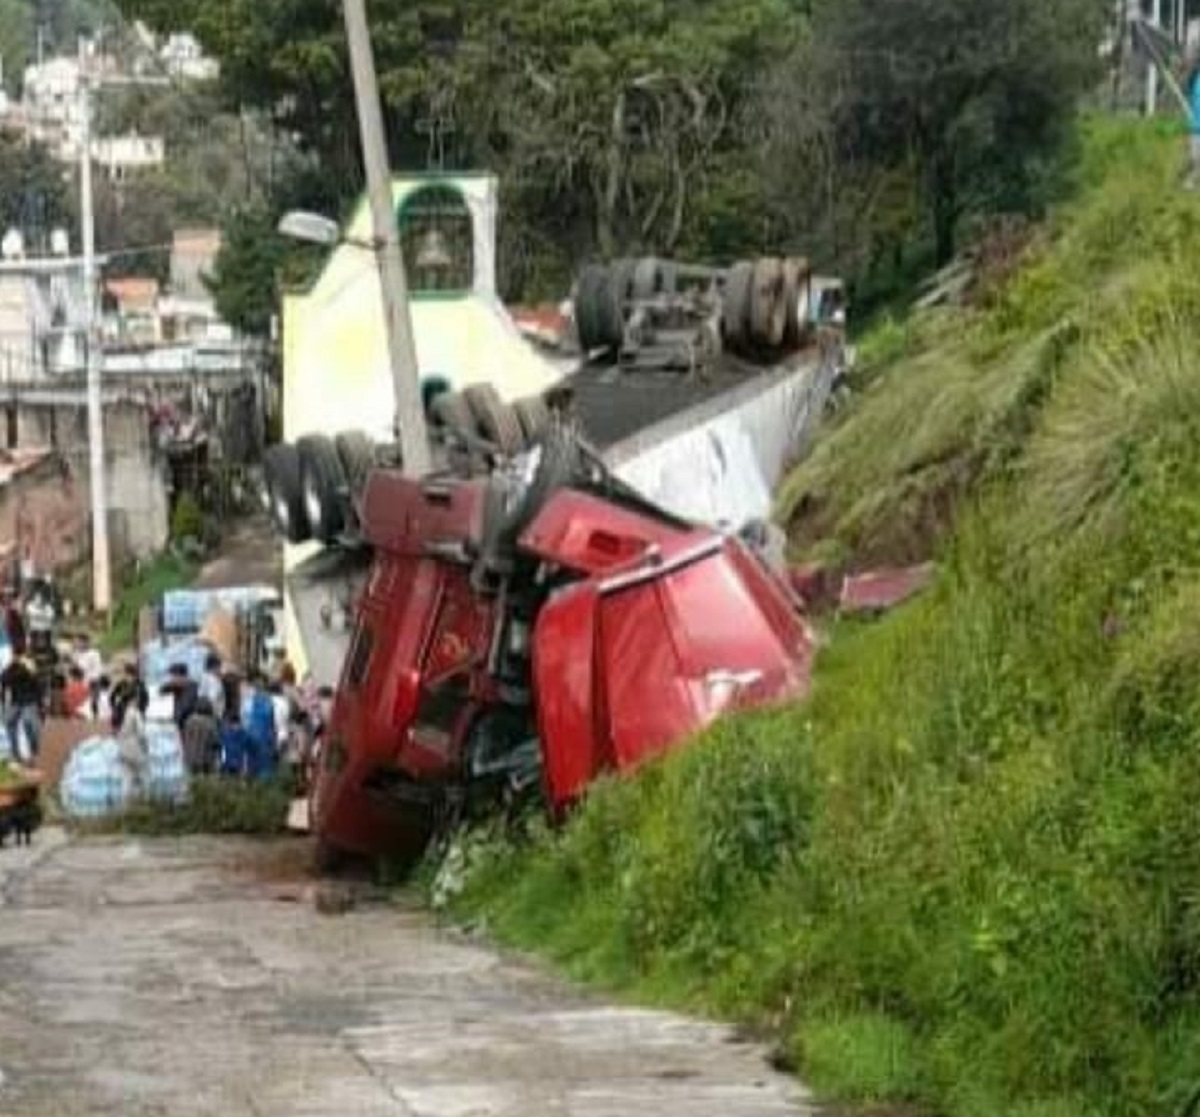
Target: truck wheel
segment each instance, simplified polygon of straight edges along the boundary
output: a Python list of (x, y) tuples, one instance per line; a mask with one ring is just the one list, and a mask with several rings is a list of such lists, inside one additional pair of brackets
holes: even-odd
[(605, 307), (605, 300), (609, 298), (610, 291), (608, 268), (593, 264), (584, 268), (579, 278), (575, 300), (575, 320), (581, 348), (586, 352), (604, 347), (608, 344), (604, 323), (608, 321), (608, 313)]
[(782, 342), (786, 323), (786, 304), (784, 296), (784, 272), (782, 262), (777, 258), (761, 258), (754, 266), (754, 275), (751, 300), (751, 341), (776, 349)]
[(789, 257), (783, 261), (783, 296), (785, 307), (785, 317), (783, 343), (789, 350), (799, 345), (802, 337), (800, 310), (800, 292), (802, 283), (807, 271), (807, 262), (801, 257)]
[(535, 472), (529, 484), (506, 507), (498, 536), (501, 546), (512, 546), (523, 531), (536, 516), (552, 493), (581, 476), (583, 461), (573, 429), (562, 423), (554, 423), (547, 431), (537, 450), (540, 456)]
[(532, 445), (551, 424), (551, 411), (544, 398), (538, 394), (516, 400), (512, 406), (522, 430), (526, 445)]
[(324, 544), (333, 544), (345, 527), (345, 513), (344, 502), (347, 485), (346, 476), (333, 441), (324, 435), (309, 435), (300, 439), (297, 444), (305, 512), (314, 537)]
[(296, 447), (286, 443), (280, 443), (268, 448), (264, 455), (264, 486), (267, 493), (272, 517), (278, 529), (290, 543), (297, 544), (307, 541), (311, 536), (311, 529), (305, 511), (301, 485), (300, 460)]
[(635, 299), (650, 299), (662, 290), (662, 272), (661, 261), (654, 257), (643, 257), (635, 262), (633, 271), (632, 284), (632, 294)]
[(503, 402), (494, 386), (488, 382), (469, 386), (463, 392), (463, 396), (483, 436), (499, 448), (505, 455), (515, 455), (524, 448), (525, 442), (521, 426), (515, 411)]
[(368, 474), (375, 465), (375, 457), (374, 442), (362, 431), (346, 431), (335, 436), (334, 444), (343, 472), (352, 494), (361, 493)]
[(754, 278), (754, 265), (748, 262), (741, 261), (734, 264), (727, 273), (722, 298), (722, 316), (725, 339), (732, 348), (744, 347), (748, 339), (751, 300)]
[(462, 436), (473, 436), (476, 432), (476, 422), (470, 407), (461, 393), (451, 391), (439, 394), (431, 404), (431, 415), (436, 425), (443, 430)]

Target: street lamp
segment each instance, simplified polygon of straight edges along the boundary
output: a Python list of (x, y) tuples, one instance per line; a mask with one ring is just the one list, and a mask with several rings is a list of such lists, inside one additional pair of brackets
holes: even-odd
[(328, 217), (308, 211), (294, 210), (285, 214), (279, 222), (277, 232), (281, 235), (292, 239), (325, 247), (333, 247), (341, 241), (340, 229), (337, 223)]

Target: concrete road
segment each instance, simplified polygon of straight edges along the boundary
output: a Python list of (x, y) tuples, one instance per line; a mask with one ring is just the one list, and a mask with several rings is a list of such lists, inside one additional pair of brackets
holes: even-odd
[(366, 902), (341, 915), (319, 914), (298, 877), (295, 846), (209, 839), (67, 841), (59, 831), (43, 831), (31, 851), (0, 849), (0, 1115), (28, 1117), (559, 1117), (779, 1117), (811, 1113), (797, 1084), (767, 1069), (761, 1050), (734, 1041), (728, 1030), (678, 1017), (596, 1003), (495, 952), (445, 936), (416, 908)]

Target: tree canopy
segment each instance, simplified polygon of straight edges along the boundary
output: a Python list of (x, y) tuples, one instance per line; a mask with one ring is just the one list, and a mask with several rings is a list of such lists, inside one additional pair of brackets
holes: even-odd
[[(571, 269), (589, 254), (648, 251), (719, 260), (769, 247), (808, 252), (860, 280), (891, 256), (925, 250), (943, 259), (954, 251), (964, 219), (978, 213), (1035, 208), (1044, 201), (1046, 173), (1062, 149), (1079, 98), (1094, 80), (1107, 0), (736, 0), (373, 0), (368, 6), (394, 165), (404, 169), (436, 164), (494, 169), (502, 181), (501, 280), (509, 295), (560, 292)], [(358, 141), (339, 4), (332, 0), (121, 0), (124, 11), (162, 29), (189, 27), (222, 62), (221, 94), (230, 104), (258, 106), (316, 157), (326, 180), (323, 200), (337, 208), (361, 189)]]

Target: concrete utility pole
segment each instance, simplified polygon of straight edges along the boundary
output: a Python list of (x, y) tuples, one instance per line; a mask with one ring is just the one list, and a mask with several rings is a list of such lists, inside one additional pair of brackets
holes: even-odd
[[(1156, 59), (1151, 58), (1149, 64), (1147, 73), (1146, 114), (1153, 117), (1157, 111), (1158, 87), (1158, 68)], [(1162, 24), (1162, 0), (1153, 0), (1151, 23), (1156, 31), (1161, 30)]]
[(101, 353), (98, 324), (97, 285), (92, 179), (91, 140), (92, 101), (86, 44), (81, 38), (79, 49), (79, 98), (81, 115), (80, 192), (83, 264), (84, 330), (89, 456), (90, 496), (92, 531), (93, 604), (98, 613), (107, 614), (111, 606), (111, 582), (101, 386)]
[(364, 0), (343, 0), (344, 14), (379, 272), (395, 401), (395, 422), (405, 469), (415, 475), (427, 474), (432, 466), (419, 382), (419, 373), (397, 220), (393, 205), (390, 173), (376, 73)]

